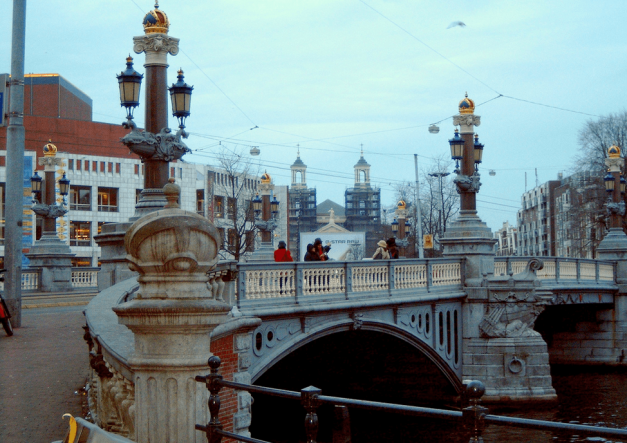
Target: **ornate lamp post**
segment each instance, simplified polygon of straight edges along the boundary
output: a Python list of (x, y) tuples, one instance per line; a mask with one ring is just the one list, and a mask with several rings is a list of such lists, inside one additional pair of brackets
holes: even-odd
[(490, 229), (477, 215), (476, 202), (476, 195), (479, 191), (481, 185), (478, 165), (482, 162), (483, 146), (474, 135), (474, 127), (480, 125), (480, 116), (474, 114), (475, 104), (467, 95), (459, 103), (459, 114), (453, 117), (453, 124), (460, 127), (449, 141), (452, 159), (456, 161), (455, 177), (454, 182), (460, 195), (460, 213), (456, 220), (449, 224), (441, 240), (444, 256), (466, 256), (466, 282), (470, 285), (480, 282), (484, 274), (494, 274), (494, 247), (495, 240)]
[(279, 226), (276, 217), (279, 211), (279, 202), (274, 195), (271, 201), (270, 196), (274, 188), (270, 175), (266, 171), (261, 177), (261, 183), (260, 187), (261, 197), (258, 193), (252, 201), (255, 218), (255, 227), (260, 231), (261, 237), (261, 243), (260, 248), (256, 249), (248, 261), (274, 261), (274, 248), (272, 232)]
[[(180, 159), (189, 149), (181, 139), (189, 137), (184, 128), (185, 119), (190, 115), (190, 104), (193, 87), (185, 83), (182, 69), (178, 71), (178, 81), (168, 89), (166, 74), (167, 66), (167, 54), (176, 55), (179, 51), (178, 47), (179, 39), (168, 36), (169, 22), (167, 16), (156, 4), (155, 9), (146, 14), (143, 23), (145, 36), (134, 37), (134, 52), (139, 53), (146, 52), (146, 61), (144, 65), (146, 69), (145, 119), (146, 131), (139, 131), (133, 120), (133, 111), (139, 104), (139, 95), (143, 76), (133, 69), (133, 60), (129, 55), (126, 70), (117, 75), (120, 91), (120, 103), (127, 111), (127, 119), (122, 125), (132, 131), (121, 139), (127, 147), (141, 158), (145, 165), (144, 188), (136, 208), (136, 218), (165, 206), (166, 202), (163, 192), (163, 187), (168, 182), (169, 174), (168, 162)], [(179, 129), (174, 135), (168, 127), (167, 106), (167, 93), (169, 89), (173, 114), (179, 121)]]
[(624, 163), (624, 159), (621, 156), (621, 151), (618, 146), (614, 145), (608, 149), (608, 158), (606, 158), (605, 163), (608, 168), (608, 172), (604, 179), (605, 187), (608, 194), (608, 202), (606, 206), (609, 214), (610, 224), (608, 233), (598, 246), (597, 251), (597, 257), (603, 259), (622, 259), (627, 251), (627, 237), (622, 228), (622, 217), (625, 213), (625, 204), (623, 198), (627, 182), (621, 174), (621, 167)]
[(65, 174), (58, 180), (59, 192), (63, 200), (59, 206), (56, 201), (56, 191), (55, 168), (63, 164), (63, 158), (56, 157), (57, 148), (54, 144), (48, 143), (43, 148), (44, 156), (38, 160), (39, 165), (44, 166), (44, 179), (36, 171), (31, 178), (31, 185), (33, 196), (33, 205), (31, 209), (39, 216), (43, 217), (43, 229), (42, 236), (33, 246), (27, 256), (30, 260), (30, 267), (42, 269), (40, 285), (41, 290), (45, 292), (54, 292), (71, 289), (71, 259), (74, 255), (67, 244), (58, 237), (56, 226), (56, 219), (65, 215), (69, 211), (65, 205), (65, 197), (69, 194), (70, 181)]
[(397, 205), (397, 209), (395, 211), (396, 217), (391, 224), (393, 233), (396, 239), (396, 243), (398, 247), (402, 248), (400, 255), (405, 257), (405, 249), (409, 244), (408, 239), (405, 237), (409, 236), (411, 225), (407, 219), (406, 204), (404, 200), (400, 200)]

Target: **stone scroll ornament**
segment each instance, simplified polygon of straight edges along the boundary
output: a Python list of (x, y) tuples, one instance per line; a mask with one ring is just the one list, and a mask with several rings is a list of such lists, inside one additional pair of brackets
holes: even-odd
[[(537, 318), (549, 302), (548, 298), (538, 296), (532, 286), (526, 285), (524, 287), (516, 286), (506, 291), (491, 290), (491, 303), (486, 305), (486, 311), (479, 327), (482, 337), (487, 338), (528, 337), (541, 335), (532, 328)], [(525, 271), (516, 277), (516, 282), (527, 282), (532, 283), (536, 278), (535, 273), (543, 268), (544, 263), (536, 258), (529, 260)]]
[(456, 185), (458, 193), (465, 192), (479, 192), (480, 186), (481, 186), (480, 177), (479, 173), (475, 172), (472, 176), (468, 176), (464, 175), (458, 173), (453, 181)]
[(192, 152), (181, 139), (187, 138), (188, 134), (183, 128), (179, 129), (176, 134), (172, 134), (170, 128), (164, 128), (157, 134), (140, 131), (131, 119), (124, 125), (133, 130), (121, 139), (121, 142), (128, 147), (131, 151), (145, 160), (159, 160), (167, 162), (180, 159), (187, 153)]

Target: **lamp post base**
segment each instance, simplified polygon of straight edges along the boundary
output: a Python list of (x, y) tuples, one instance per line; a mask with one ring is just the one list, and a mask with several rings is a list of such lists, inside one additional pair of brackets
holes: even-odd
[(251, 256), (248, 260), (248, 262), (274, 262), (274, 248), (272, 242), (262, 242), (259, 248), (255, 250)]
[(621, 228), (610, 228), (609, 232), (601, 242), (597, 248), (596, 255), (596, 259), (607, 260), (618, 260), (627, 259), (627, 236)]
[(55, 232), (44, 232), (40, 240), (37, 241), (26, 255), (30, 261), (29, 268), (37, 268), (41, 269), (41, 274), (39, 286), (39, 290), (43, 292), (59, 292), (72, 290), (72, 280), (71, 275), (72, 265), (71, 258), (75, 256), (71, 251), (69, 246), (58, 238)]
[(467, 286), (480, 285), (484, 275), (494, 275), (494, 258), (495, 254), (494, 247), (496, 241), (491, 230), (477, 215), (476, 211), (463, 209), (457, 219), (447, 226), (447, 230), (441, 241), (444, 257), (457, 256), (462, 256), (466, 258), (465, 271), (465, 279)]

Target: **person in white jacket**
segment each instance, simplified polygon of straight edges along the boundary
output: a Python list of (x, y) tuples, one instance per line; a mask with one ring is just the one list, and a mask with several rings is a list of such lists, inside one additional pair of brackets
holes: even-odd
[(382, 240), (377, 243), (378, 247), (379, 246), (375, 252), (372, 258), (374, 260), (385, 259), (389, 259), (390, 257), (389, 253), (387, 249), (387, 245), (386, 241)]

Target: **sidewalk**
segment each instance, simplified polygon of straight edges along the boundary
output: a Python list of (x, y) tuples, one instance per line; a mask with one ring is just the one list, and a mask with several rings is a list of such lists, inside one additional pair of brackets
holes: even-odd
[(64, 412), (77, 416), (82, 416), (83, 391), (88, 373), (88, 349), (83, 337), (84, 332), (82, 327), (85, 323), (81, 305), (61, 308), (24, 309), (22, 313), (22, 327), (15, 330), (14, 337), (8, 337), (0, 329), (0, 443), (47, 443), (63, 439), (67, 430), (67, 419), (61, 419)]

